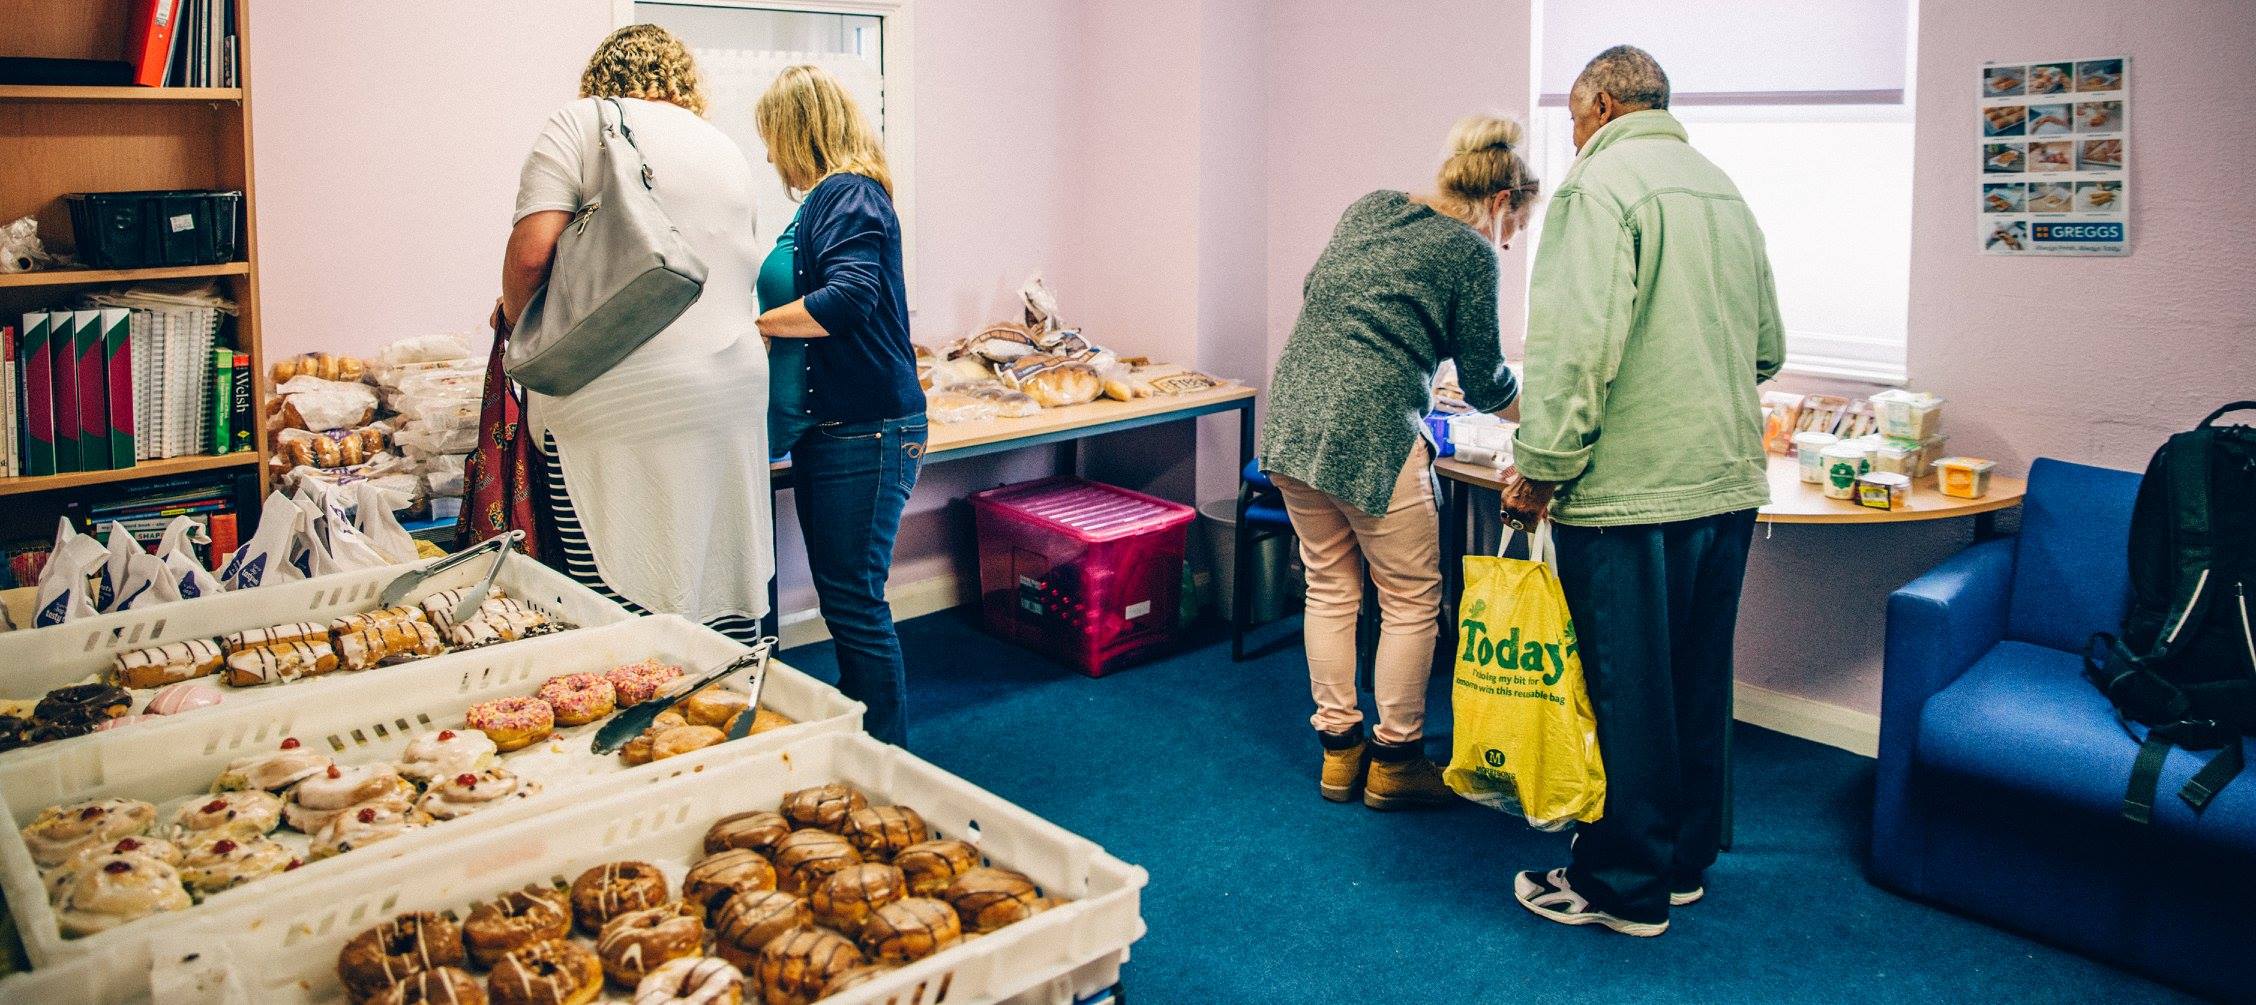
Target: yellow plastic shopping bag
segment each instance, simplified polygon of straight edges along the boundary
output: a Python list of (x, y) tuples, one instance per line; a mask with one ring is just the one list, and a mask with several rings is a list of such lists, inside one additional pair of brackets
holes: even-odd
[(1549, 544), (1548, 524), (1531, 537), (1531, 560), (1469, 555), (1464, 560), (1464, 589), (1458, 610), (1460, 634), (1452, 694), (1455, 720), (1452, 760), (1443, 777), (1450, 787), (1470, 800), (1522, 816), (1540, 830), (1558, 830), (1575, 821), (1590, 822), (1602, 817), (1606, 780), (1572, 620), (1554, 570), (1541, 559)]

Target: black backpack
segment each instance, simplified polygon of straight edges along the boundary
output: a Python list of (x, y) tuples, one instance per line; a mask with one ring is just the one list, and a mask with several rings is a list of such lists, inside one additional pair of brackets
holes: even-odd
[(2094, 635), (2085, 655), (2086, 676), (2106, 694), (2124, 718), (2147, 726), (2131, 775), (2122, 815), (2138, 823), (2149, 822), (2163, 762), (2171, 745), (2196, 750), (2223, 748), (2178, 793), (2198, 813), (2244, 767), (2240, 736), (2256, 734), (2256, 466), (2256, 426), (2215, 424), (2226, 413), (2256, 409), (2256, 401), (2239, 401), (2219, 409), (2192, 430), (2172, 436), (2154, 455), (2135, 499), (2129, 545), (2130, 604), (2120, 638), (2104, 632)]

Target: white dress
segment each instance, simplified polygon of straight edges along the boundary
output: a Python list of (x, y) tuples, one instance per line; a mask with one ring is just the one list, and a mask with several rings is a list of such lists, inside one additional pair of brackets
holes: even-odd
[[(632, 137), (652, 170), (657, 198), (709, 272), (701, 297), (676, 322), (580, 391), (556, 398), (528, 392), (528, 424), (553, 436), (571, 499), (605, 585), (644, 609), (706, 621), (725, 616), (758, 617), (767, 613), (766, 585), (774, 566), (766, 440), (767, 360), (756, 326), (755, 280), (762, 256), (756, 242), (751, 168), (739, 147), (715, 126), (673, 104), (621, 98)], [(515, 220), (545, 209), (576, 212), (597, 186), (600, 153), (597, 99), (580, 99), (551, 116), (522, 168)]]

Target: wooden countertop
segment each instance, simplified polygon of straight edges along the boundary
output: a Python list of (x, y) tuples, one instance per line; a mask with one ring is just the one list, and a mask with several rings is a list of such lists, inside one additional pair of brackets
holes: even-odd
[[(1758, 520), (1771, 523), (1794, 524), (1888, 524), (1969, 517), (2019, 506), (2026, 487), (2023, 478), (1992, 474), (1988, 494), (1980, 499), (1963, 499), (1940, 494), (1932, 477), (1916, 480), (1907, 509), (1894, 511), (1880, 510), (1826, 497), (1819, 486), (1801, 482), (1796, 458), (1771, 455), (1767, 465), (1772, 501), (1758, 511)], [(1437, 473), (1456, 482), (1494, 490), (1502, 488), (1502, 472), (1490, 467), (1445, 459), (1436, 462)]]
[[(1257, 391), (1250, 387), (1232, 384), (1200, 392), (1150, 397), (1127, 402), (1103, 399), (1079, 405), (1044, 409), (1032, 416), (951, 423), (931, 422), (925, 456), (928, 461), (944, 459), (949, 455), (966, 457), (1063, 441), (1117, 430), (1174, 421), (1219, 412), (1248, 408)], [(788, 460), (771, 462), (771, 473), (789, 470)]]

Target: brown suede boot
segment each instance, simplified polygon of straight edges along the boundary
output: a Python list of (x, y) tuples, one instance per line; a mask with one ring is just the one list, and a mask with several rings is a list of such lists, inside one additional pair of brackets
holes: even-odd
[(1440, 769), (1424, 756), (1422, 744), (1414, 742), (1398, 745), (1375, 741), (1371, 745), (1371, 759), (1363, 802), (1370, 809), (1384, 811), (1446, 806), (1460, 798), (1443, 782)]
[(1325, 799), (1336, 802), (1348, 802), (1353, 799), (1355, 790), (1362, 785), (1366, 762), (1366, 747), (1360, 727), (1346, 733), (1334, 734), (1319, 732), (1319, 738), (1324, 748), (1319, 784), (1320, 792)]

